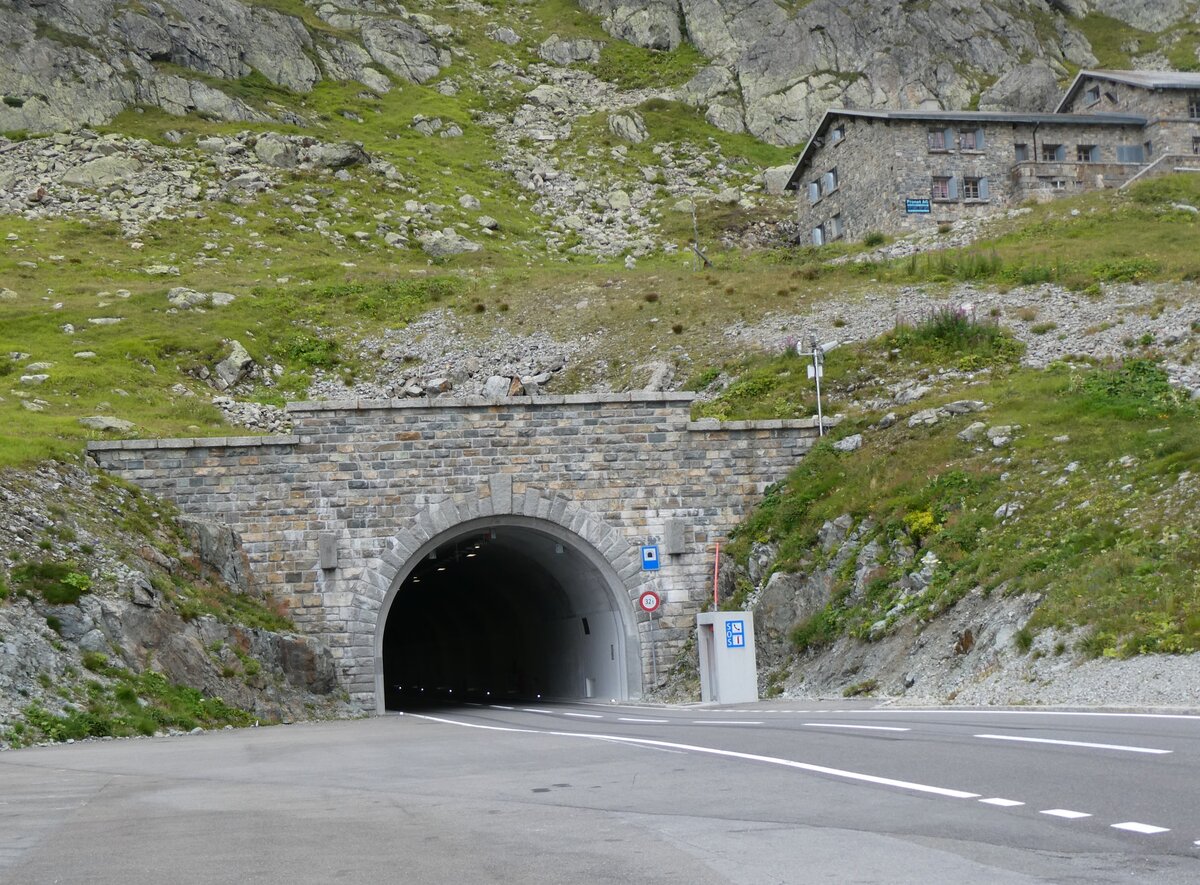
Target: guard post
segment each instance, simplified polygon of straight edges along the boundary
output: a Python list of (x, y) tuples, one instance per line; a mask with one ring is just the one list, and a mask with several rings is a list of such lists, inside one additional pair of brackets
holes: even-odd
[(702, 702), (726, 704), (758, 701), (757, 673), (753, 618), (752, 612), (708, 612), (697, 615), (697, 622)]

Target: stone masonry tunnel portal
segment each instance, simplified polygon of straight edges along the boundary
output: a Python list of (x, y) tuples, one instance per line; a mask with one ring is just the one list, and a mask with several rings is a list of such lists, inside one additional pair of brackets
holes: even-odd
[[(255, 437), (96, 441), (87, 450), (99, 466), (173, 501), (189, 516), (225, 523), (238, 533), (256, 585), (286, 607), (297, 630), (324, 639), (333, 655), (340, 688), (359, 706), (379, 713), (423, 693), (636, 700), (652, 685), (653, 657), (670, 662), (693, 634), (695, 615), (710, 602), (714, 549), (772, 483), (782, 480), (813, 443), (819, 432), (812, 419), (728, 422), (690, 417), (694, 393), (632, 393), (450, 400), (332, 401), (289, 404), (292, 434)], [(636, 601), (644, 590), (654, 590), (663, 600), (653, 627)], [(640, 547), (657, 547), (659, 570), (643, 569)]]
[(387, 710), (452, 700), (536, 699), (540, 698), (626, 700), (641, 690), (636, 625), (628, 620), (620, 602), (627, 595), (619, 578), (588, 543), (553, 524), (535, 519), (509, 517), (478, 520), (450, 529), (410, 560), (410, 567), (382, 616), (379, 668)]

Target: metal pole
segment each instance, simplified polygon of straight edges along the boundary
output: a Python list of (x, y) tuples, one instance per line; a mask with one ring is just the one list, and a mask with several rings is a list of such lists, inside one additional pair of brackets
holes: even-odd
[(823, 354), (815, 337), (812, 342), (813, 355), (814, 373), (816, 384), (816, 390), (818, 414), (819, 436), (823, 437), (824, 433), (822, 404), (821, 399), (821, 366)]
[(652, 656), (652, 665), (653, 683), (656, 688), (658, 683), (657, 662), (656, 639), (656, 633), (654, 625), (655, 619), (655, 612), (650, 612), (650, 640)]
[(718, 599), (719, 583), (720, 547), (719, 539), (716, 543), (716, 550), (713, 581), (713, 612), (719, 611), (719, 603)]

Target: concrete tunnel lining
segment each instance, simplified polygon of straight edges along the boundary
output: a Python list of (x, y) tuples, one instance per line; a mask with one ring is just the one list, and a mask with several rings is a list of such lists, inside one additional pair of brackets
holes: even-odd
[[(426, 542), (397, 573), (379, 611), (375, 639), (375, 698), (378, 713), (416, 701), (415, 688), (425, 688), (425, 696), (457, 690), (456, 695), (543, 697), (629, 700), (640, 698), (642, 670), (638, 629), (630, 594), (611, 563), (592, 544), (556, 523), (531, 517), (510, 515), (479, 518), (455, 525)], [(485, 539), (480, 550), (471, 547), (475, 539)]]

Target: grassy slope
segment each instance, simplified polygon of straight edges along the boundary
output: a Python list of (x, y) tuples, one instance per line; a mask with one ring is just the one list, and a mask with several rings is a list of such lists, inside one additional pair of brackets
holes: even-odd
[[(1043, 371), (1011, 367), (1014, 348), (995, 338), (978, 345), (941, 342), (920, 331), (894, 334), (833, 359), (827, 381), (835, 395), (872, 376), (883, 381), (912, 375), (920, 367), (988, 365), (984, 373), (902, 409), (896, 426), (867, 434), (865, 447), (854, 453), (837, 453), (829, 443), (820, 444), (739, 530), (729, 552), (743, 560), (756, 540), (778, 543), (780, 569), (809, 568), (822, 562), (816, 533), (823, 523), (846, 513), (877, 526), (872, 534), (885, 546), (899, 544), (934, 553), (940, 562), (930, 589), (906, 601), (895, 583), (901, 574), (886, 566), (874, 575), (863, 603), (847, 602), (851, 574), (839, 574), (834, 599), (825, 611), (796, 629), (798, 647), (818, 646), (844, 634), (867, 638), (876, 622), (936, 616), (976, 586), (995, 593), (1041, 593), (1044, 598), (1030, 628), (1092, 626), (1083, 651), (1109, 655), (1200, 650), (1200, 539), (1186, 528), (1200, 503), (1200, 449), (1196, 406), (1179, 401), (1153, 364), (1134, 362), (1115, 370), (1060, 364)], [(712, 408), (734, 417), (769, 414), (804, 373), (799, 359), (782, 357), (757, 365), (746, 377), (760, 383), (734, 387)], [(986, 413), (910, 429), (903, 418), (917, 410), (964, 397), (989, 403)], [(1010, 448), (964, 442), (956, 434), (978, 417), (990, 425), (1021, 425)], [(862, 415), (845, 421), (834, 437), (860, 432), (878, 416)], [(1014, 517), (997, 517), (997, 509), (1013, 502), (1022, 508)], [(899, 602), (904, 611), (888, 616)]]

